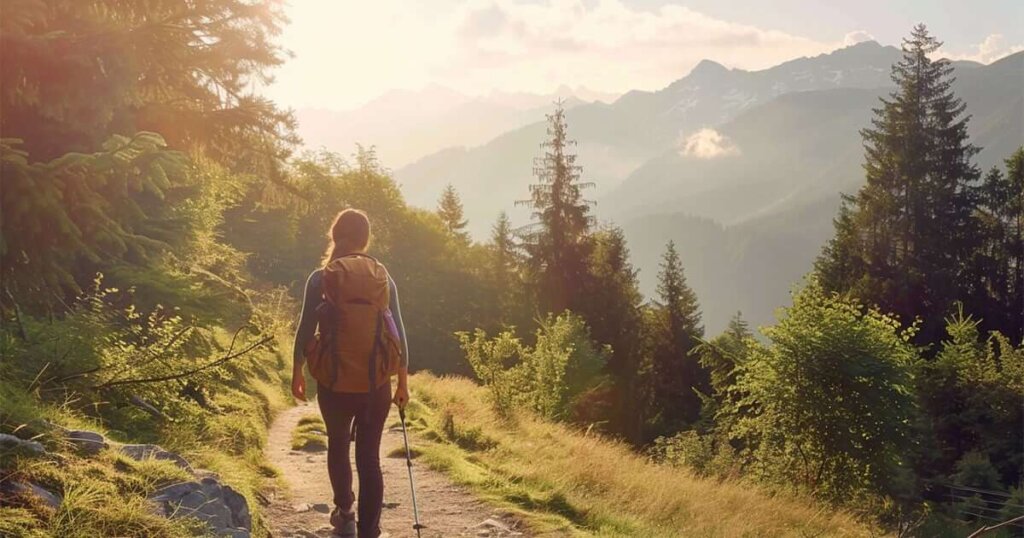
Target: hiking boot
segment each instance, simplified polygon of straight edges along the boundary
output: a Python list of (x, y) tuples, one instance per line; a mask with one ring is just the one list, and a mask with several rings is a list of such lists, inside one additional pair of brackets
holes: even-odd
[(357, 534), (356, 528), (355, 513), (351, 511), (345, 512), (336, 507), (330, 517), (330, 523), (334, 529), (332, 535), (341, 538), (356, 538)]

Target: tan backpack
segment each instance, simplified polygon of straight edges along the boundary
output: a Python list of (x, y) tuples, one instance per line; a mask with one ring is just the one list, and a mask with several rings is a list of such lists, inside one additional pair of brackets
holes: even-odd
[(390, 289), (388, 273), (385, 267), (374, 258), (361, 254), (352, 254), (331, 260), (322, 271), (321, 284), (324, 299), (318, 310), (318, 332), (312, 344), (305, 352), (311, 375), (322, 385), (336, 392), (365, 393), (390, 381), (390, 377), (398, 373), (401, 361), (401, 348), (396, 328), (390, 317)]

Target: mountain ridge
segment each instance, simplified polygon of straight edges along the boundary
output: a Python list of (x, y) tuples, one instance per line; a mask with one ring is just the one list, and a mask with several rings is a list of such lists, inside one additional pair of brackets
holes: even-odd
[[(795, 59), (765, 70), (749, 72), (703, 62), (688, 74), (656, 92), (630, 91), (614, 102), (578, 106), (567, 112), (570, 138), (579, 140), (577, 162), (583, 166), (583, 179), (595, 182), (596, 217), (622, 225), (639, 268), (642, 291), (650, 297), (661, 251), (669, 239), (677, 241), (705, 313), (705, 322), (711, 333), (721, 329), (735, 311), (742, 310), (753, 324), (768, 322), (775, 306), (786, 303), (786, 292), (808, 271), (830, 232), (841, 192), (854, 193), (863, 181), (861, 129), (869, 125), (873, 110), (892, 89), (888, 70), (900, 53), (897, 48), (863, 43), (825, 55)], [(482, 146), (435, 153), (395, 172), (411, 204), (432, 208), (443, 185), (450, 181), (462, 195), (473, 235), (483, 239), (499, 210), (508, 210), (516, 224), (525, 224), (530, 216), (512, 203), (527, 196), (533, 160), (546, 136), (542, 121), (505, 132)], [(999, 163), (1024, 141), (1024, 53), (1018, 53), (987, 65), (956, 63), (954, 90), (967, 104), (971, 141), (983, 148), (975, 160), (983, 171)], [(705, 158), (685, 154), (693, 136), (708, 135), (700, 144), (723, 145), (719, 157)], [(727, 85), (708, 84), (714, 80), (727, 80)]]

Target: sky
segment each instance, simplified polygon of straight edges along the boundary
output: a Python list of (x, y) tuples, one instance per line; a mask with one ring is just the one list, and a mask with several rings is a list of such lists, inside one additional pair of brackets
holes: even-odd
[(886, 45), (897, 45), (915, 23), (924, 22), (943, 43), (943, 56), (987, 63), (1024, 48), (1024, 0), (817, 0), (730, 1), (714, 0), (415, 0), (290, 0), (285, 12), (290, 20), (279, 42), (295, 56), (275, 72), (276, 82), (261, 91), (287, 108), (353, 109), (393, 89), (418, 90), (435, 84), (469, 95), (485, 95), (496, 90), (547, 94), (564, 85), (611, 93), (659, 89), (684, 76), (702, 59), (711, 59), (731, 68), (763, 69), (796, 57), (821, 54), (870, 38)]

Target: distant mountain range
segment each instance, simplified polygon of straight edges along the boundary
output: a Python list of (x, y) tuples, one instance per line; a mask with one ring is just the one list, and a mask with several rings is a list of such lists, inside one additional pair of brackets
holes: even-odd
[[(660, 254), (669, 239), (677, 241), (689, 281), (700, 298), (708, 331), (717, 333), (737, 310), (756, 325), (770, 322), (774, 308), (788, 303), (788, 292), (809, 270), (823, 243), (832, 235), (832, 223), (841, 192), (856, 192), (863, 180), (860, 129), (868, 126), (879, 97), (891, 91), (890, 67), (901, 56), (898, 48), (866, 42), (815, 57), (796, 59), (759, 72), (730, 69), (709, 60), (702, 61), (688, 75), (657, 92), (631, 91), (609, 104), (598, 103), (575, 106), (567, 114), (571, 139), (575, 139), (585, 179), (598, 184), (593, 193), (598, 217), (624, 227), (645, 294), (653, 293)], [(526, 211), (513, 208), (513, 201), (527, 197), (534, 160), (546, 135), (543, 121), (513, 129), (478, 147), (448, 148), (394, 171), (410, 203), (432, 208), (444, 184), (452, 183), (462, 195), (473, 235), (483, 239), (499, 211), (508, 210), (516, 223), (527, 223)], [(972, 141), (984, 149), (975, 159), (984, 170), (999, 163), (1024, 141), (1024, 52), (988, 65), (957, 61), (955, 91), (967, 103)]]
[(563, 86), (551, 94), (535, 94), (518, 92), (493, 92), (485, 96), (471, 97), (437, 84), (418, 90), (393, 90), (355, 109), (343, 111), (309, 108), (296, 111), (300, 134), (306, 146), (314, 149), (322, 147), (345, 154), (353, 152), (357, 142), (366, 147), (375, 146), (380, 157), (388, 166), (399, 167), (446, 148), (478, 146), (509, 130), (542, 120), (557, 99), (563, 99), (567, 108), (589, 103), (614, 100), (618, 95), (592, 91), (582, 87), (572, 88)]
[[(700, 299), (708, 332), (717, 333), (738, 309), (754, 325), (771, 321), (773, 309), (788, 302), (788, 292), (809, 270), (823, 243), (830, 237), (840, 192), (854, 193), (863, 182), (863, 151), (859, 130), (868, 126), (879, 97), (891, 91), (890, 67), (901, 56), (898, 48), (866, 42), (815, 57), (796, 59), (759, 72), (730, 69), (709, 60), (702, 61), (689, 74), (658, 91), (630, 91), (611, 103), (576, 103), (567, 113), (570, 137), (574, 139), (585, 179), (597, 183), (592, 193), (598, 218), (624, 227), (645, 294), (653, 293), (659, 257), (669, 239), (677, 241), (690, 284)], [(433, 208), (444, 185), (451, 182), (462, 195), (473, 235), (483, 240), (500, 210), (509, 211), (515, 223), (526, 224), (529, 215), (513, 201), (527, 197), (535, 157), (547, 135), (542, 115), (552, 107), (541, 102), (533, 122), (517, 124), (477, 144), (455, 144), (394, 170), (409, 203)], [(956, 61), (956, 93), (967, 103), (972, 141), (983, 148), (975, 160), (984, 169), (998, 164), (1024, 142), (1024, 53), (1017, 53), (989, 65)], [(461, 104), (449, 107), (450, 118), (470, 115)], [(492, 132), (481, 127), (473, 135), (482, 138)], [(416, 121), (403, 125), (416, 132)], [(409, 111), (411, 119), (426, 111)]]
[[(600, 201), (601, 215), (622, 224), (641, 273), (642, 288), (649, 293), (654, 287), (658, 258), (668, 238), (677, 242), (692, 285), (701, 301), (708, 327), (717, 332), (738, 309), (755, 324), (770, 322), (774, 308), (788, 303), (788, 291), (809, 271), (822, 246), (833, 234), (832, 220), (839, 205), (839, 192), (855, 193), (863, 183), (863, 149), (858, 130), (869, 125), (878, 97), (887, 93), (889, 88), (851, 88), (787, 93), (749, 110), (716, 128), (736, 149), (731, 155), (706, 160), (671, 149), (645, 163)], [(971, 140), (983, 149), (974, 160), (984, 170), (999, 164), (1024, 142), (1024, 52), (986, 66), (958, 65), (955, 91), (967, 104)]]

